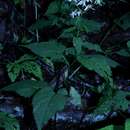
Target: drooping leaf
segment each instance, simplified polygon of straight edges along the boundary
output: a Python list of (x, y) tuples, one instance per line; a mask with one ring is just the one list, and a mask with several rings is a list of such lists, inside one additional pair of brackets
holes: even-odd
[(120, 18), (115, 20), (115, 23), (119, 25), (119, 26), (125, 30), (128, 30), (126, 29), (130, 28), (130, 12), (127, 13)]
[(44, 125), (45, 125), (50, 118), (58, 111), (64, 108), (65, 103), (67, 98), (65, 95), (59, 94), (60, 93), (55, 94), (50, 87), (47, 86), (42, 89), (34, 96), (32, 104), (33, 104), (33, 112), (35, 119), (38, 129), (39, 130), (41, 130), (43, 126)]
[(66, 47), (61, 44), (55, 41), (48, 41), (50, 42), (35, 43), (30, 44), (23, 46), (29, 49), (34, 53), (39, 56), (44, 57), (50, 57), (52, 59), (58, 59), (63, 58), (63, 53), (65, 49), (65, 48)]
[(14, 118), (8, 116), (6, 113), (0, 112), (0, 128), (2, 128), (6, 130), (20, 130), (19, 122)]
[(1, 89), (1, 90), (8, 91), (12, 91), (17, 93), (22, 96), (26, 97), (30, 97), (40, 88), (44, 87), (45, 83), (42, 81), (37, 81), (29, 80), (25, 80), (23, 81), (17, 82), (13, 84), (7, 86)]

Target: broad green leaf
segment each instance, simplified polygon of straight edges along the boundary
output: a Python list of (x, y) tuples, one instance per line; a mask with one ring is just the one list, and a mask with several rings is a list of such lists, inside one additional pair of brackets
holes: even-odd
[(56, 95), (49, 86), (47, 86), (45, 87), (38, 92), (36, 94), (33, 99), (33, 103), (32, 101), (33, 107), (33, 112), (34, 116), (38, 129), (39, 130), (41, 130), (43, 126), (44, 125), (45, 125), (50, 118), (58, 111), (64, 108), (64, 107), (67, 97), (64, 95), (57, 93)]
[(23, 62), (21, 65), (21, 67), (24, 71), (29, 73), (32, 74), (37, 77), (41, 80), (43, 79), (42, 74), (41, 68), (38, 64), (33, 61), (25, 61), (27, 62)]
[(88, 56), (84, 55), (80, 55), (76, 57), (78, 58), (77, 59), (83, 66), (92, 71), (94, 71), (100, 75), (102, 77), (108, 82), (110, 83), (108, 84), (112, 87), (113, 85), (112, 72), (110, 67), (114, 67), (117, 66), (117, 62), (114, 61), (102, 55), (86, 55)]
[(125, 130), (130, 130), (130, 119), (127, 119), (125, 123)]
[(72, 101), (72, 105), (73, 104), (77, 106), (77, 105), (80, 106), (81, 106), (81, 97), (77, 90), (75, 88), (71, 87), (70, 94), (70, 95), (72, 98), (71, 103)]
[(75, 47), (77, 54), (80, 54), (82, 49), (82, 42), (81, 38), (78, 38), (74, 37), (73, 40), (73, 46)]
[(1, 112), (0, 113), (0, 128), (4, 128), (6, 130), (20, 130), (20, 126), (18, 120), (16, 120), (16, 119), (9, 116), (5, 113)]
[(102, 77), (106, 77), (110, 76), (111, 78), (112, 73), (110, 68), (105, 58), (101, 58), (103, 57), (99, 55), (91, 55), (87, 56), (83, 55), (79, 55), (77, 58), (78, 61), (85, 67), (90, 70), (92, 70), (96, 72)]
[(107, 126), (103, 128), (99, 129), (100, 130), (114, 130), (113, 127), (114, 129), (113, 125), (109, 125), (111, 126)]
[(52, 59), (58, 59), (63, 58), (63, 53), (65, 49), (65, 48), (66, 47), (61, 44), (55, 41), (50, 41), (48, 42), (34, 43), (23, 46), (29, 49), (34, 53), (39, 56), (44, 57), (50, 57)]
[(128, 30), (126, 29), (130, 28), (130, 12), (128, 12), (128, 13), (124, 15), (120, 18), (115, 20), (115, 23), (119, 25), (119, 26), (125, 30)]
[(48, 15), (55, 14), (59, 12), (60, 6), (61, 5), (60, 1), (56, 0), (52, 2), (51, 2), (48, 8), (48, 9), (45, 14)]
[(39, 81), (27, 80), (22, 80), (24, 81), (17, 82), (13, 84), (7, 86), (1, 89), (2, 92), (3, 90), (6, 91), (12, 91), (17, 93), (22, 96), (26, 97), (30, 97), (40, 88), (44, 87), (45, 83), (43, 81)]
[(20, 65), (19, 64), (11, 63), (7, 65), (7, 67), (8, 75), (12, 82), (14, 82), (20, 73)]

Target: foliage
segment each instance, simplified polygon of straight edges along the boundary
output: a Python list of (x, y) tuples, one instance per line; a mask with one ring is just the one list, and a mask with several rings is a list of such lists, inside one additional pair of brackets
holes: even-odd
[(109, 125), (111, 126), (107, 126), (99, 130), (113, 130), (113, 125)]
[(41, 43), (37, 44), (39, 43), (34, 43), (26, 45), (24, 46), (28, 48), (33, 52), (39, 56), (47, 58), (56, 59), (61, 59), (63, 57), (63, 53), (65, 49), (65, 47), (61, 44), (55, 41), (50, 41), (43, 43)]
[(22, 73), (25, 72), (26, 72), (35, 76), (39, 79), (42, 80), (42, 72), (40, 67), (35, 61), (35, 57), (29, 55), (25, 55), (23, 56), (18, 60), (12, 63), (7, 64), (7, 69), (9, 77), (13, 83), (19, 75), (21, 71)]
[(130, 119), (127, 119), (125, 123), (125, 129), (128, 130), (130, 129)]
[(11, 117), (6, 114), (7, 113), (0, 112), (0, 128), (4, 128), (6, 130), (20, 130), (19, 122), (14, 118)]
[(94, 112), (97, 113), (105, 113), (113, 110), (114, 111), (123, 110), (124, 111), (128, 109), (128, 106), (130, 102), (126, 99), (126, 96), (130, 95), (130, 92), (118, 91), (116, 91), (113, 96), (109, 96), (106, 98), (104, 99), (107, 99), (103, 101), (103, 99), (99, 104), (99, 105), (95, 110)]
[[(62, 86), (66, 88), (69, 92), (73, 105), (81, 105), (81, 97), (76, 89), (74, 85), (69, 85), (69, 79), (74, 77), (72, 76), (76, 73), (73, 69), (73, 65), (72, 64), (76, 62), (76, 66), (79, 64), (84, 70), (88, 70), (95, 73), (104, 79), (103, 82), (103, 88), (100, 92), (103, 96), (100, 101), (97, 107), (94, 111), (94, 113), (103, 113), (113, 110), (127, 110), (129, 102), (125, 97), (130, 93), (128, 92), (120, 91), (115, 89), (113, 78), (112, 70), (121, 64), (114, 60), (111, 53), (106, 53), (103, 43), (104, 39), (101, 39), (102, 42), (92, 42), (87, 35), (101, 33), (102, 29), (105, 25), (103, 21), (101, 20), (90, 19), (85, 17), (85, 9), (79, 6), (83, 4), (82, 0), (80, 4), (78, 2), (76, 6), (73, 2), (71, 3), (60, 0), (55, 0), (50, 3), (47, 9), (44, 14), (36, 12), (40, 10), (39, 8), (40, 2), (36, 0), (33, 6), (35, 6), (35, 22), (28, 27), (26, 31), (32, 34), (34, 38), (23, 40), (21, 40), (21, 44), (17, 44), (16, 46), (21, 49), (24, 54), (22, 54), (14, 60), (10, 60), (6, 65), (8, 75), (11, 81), (16, 83), (7, 86), (1, 89), (1, 91), (13, 91), (26, 98), (32, 99), (33, 113), (38, 130), (41, 130), (42, 128), (47, 122), (53, 116), (59, 111), (63, 109), (66, 102), (68, 98), (66, 91), (62, 91), (62, 89), (58, 89), (58, 92), (53, 91), (55, 86), (59, 88)], [(114, 20), (114, 26), (117, 25), (126, 31), (130, 28), (130, 14), (129, 12), (118, 18)], [(115, 53), (121, 56), (130, 57), (130, 41), (126, 42), (124, 47), (121, 46), (117, 51), (109, 50), (113, 53)], [(9, 120), (9, 124), (5, 120), (6, 129), (13, 129), (13, 124), (15, 124), (15, 120), (9, 119), (5, 115), (0, 113), (0, 118), (7, 120)], [(63, 76), (63, 71), (58, 70), (61, 66), (67, 64), (71, 69), (72, 75)], [(44, 79), (44, 69), (47, 70), (47, 75), (49, 72), (49, 67), (54, 71), (50, 77), (52, 81)], [(103, 1), (101, 0), (95, 0), (89, 2), (95, 4), (102, 5)], [(37, 63), (37, 59), (41, 59), (46, 63), (41, 65)], [(16, 6), (21, 4), (21, 0), (13, 0)], [(0, 54), (2, 49), (5, 47), (0, 43)], [(25, 32), (24, 36), (19, 38), (19, 41), (27, 36)], [(29, 74), (29, 80), (25, 80), (24, 76), (27, 76)], [(74, 15), (75, 11), (79, 13), (78, 15)], [(109, 34), (105, 34), (105, 40)], [(22, 19), (26, 20), (22, 15)], [(13, 123), (10, 125), (9, 125), (11, 121)], [(20, 128), (17, 126), (16, 130)], [(24, 8), (22, 2), (22, 8)], [(61, 81), (63, 83), (58, 83)], [(41, 34), (45, 34), (45, 36)], [(108, 42), (104, 42), (106, 44)]]
[[(57, 111), (63, 109), (66, 101), (67, 97), (61, 93), (59, 93), (55, 94), (48, 86), (44, 86), (44, 88), (39, 91), (35, 96), (33, 99), (32, 103), (33, 105), (33, 112), (38, 128), (38, 130), (42, 130), (41, 129), (43, 125), (43, 124), (47, 123), (48, 119), (52, 117)], [(45, 100), (40, 100), (43, 99)]]

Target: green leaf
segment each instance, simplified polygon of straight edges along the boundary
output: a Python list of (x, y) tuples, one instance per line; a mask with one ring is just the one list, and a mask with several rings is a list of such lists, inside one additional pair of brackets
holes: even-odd
[(38, 29), (39, 30), (43, 30), (41, 29), (46, 28), (51, 25), (52, 21), (47, 20), (43, 19), (38, 19), (35, 23), (30, 26), (29, 29), (30, 30), (34, 31)]
[(103, 128), (99, 129), (100, 130), (113, 130), (114, 126), (113, 128), (113, 125), (109, 125), (111, 126), (107, 126)]
[(20, 73), (20, 65), (15, 63), (11, 63), (7, 65), (7, 67), (8, 75), (12, 82), (14, 82)]
[(96, 55), (86, 55), (88, 56), (84, 55), (81, 55), (77, 56), (77, 60), (86, 68), (92, 71), (95, 71), (97, 73), (107, 81), (105, 82), (108, 82), (111, 87), (113, 87), (113, 83), (112, 74), (111, 67), (116, 67), (114, 66), (120, 65), (118, 63), (109, 58), (102, 55), (98, 55), (100, 54)]
[(87, 48), (91, 50), (94, 50), (98, 52), (103, 52), (103, 51), (99, 45), (98, 44), (94, 44), (90, 42), (87, 42), (87, 41), (83, 43), (83, 47)]
[(75, 48), (77, 53), (80, 54), (82, 49), (82, 42), (81, 38), (78, 38), (74, 37), (73, 40), (73, 45)]
[(51, 2), (48, 8), (48, 9), (45, 14), (48, 15), (55, 14), (59, 12), (60, 6), (61, 5), (60, 1), (56, 0), (52, 2)]
[(61, 44), (55, 41), (50, 41), (48, 42), (34, 43), (23, 46), (29, 49), (34, 53), (39, 56), (44, 57), (50, 57), (52, 59), (58, 59), (63, 58), (63, 53), (65, 49), (65, 48), (66, 47)]
[(81, 97), (77, 90), (75, 88), (71, 87), (70, 94), (70, 95), (72, 98), (71, 102), (73, 102), (71, 103), (77, 106), (81, 106), (82, 102), (81, 104)]
[(115, 23), (119, 25), (119, 26), (125, 30), (128, 30), (126, 29), (130, 28), (130, 12), (127, 13), (120, 18), (115, 20)]
[(127, 45), (130, 50), (130, 41), (129, 42), (128, 40)]
[(22, 96), (26, 97), (30, 97), (40, 88), (44, 87), (45, 83), (42, 81), (37, 81), (29, 80), (25, 80), (23, 81), (17, 82), (13, 84), (7, 86), (1, 89), (2, 92), (3, 90), (6, 91), (12, 91), (17, 93)]
[(29, 73), (32, 74), (37, 77), (41, 80), (43, 79), (42, 74), (41, 67), (36, 63), (32, 61), (25, 61), (27, 62), (23, 62), (21, 65), (21, 67), (24, 71)]
[(125, 130), (130, 130), (130, 119), (127, 119), (125, 123)]
[(82, 49), (82, 47), (87, 48), (91, 50), (94, 50), (98, 52), (103, 52), (99, 45), (98, 44), (94, 44), (86, 41), (81, 41), (83, 40), (79, 37), (74, 37), (73, 40), (73, 44), (78, 54), (80, 54)]
[(6, 113), (0, 112), (0, 128), (4, 128), (6, 130), (20, 130), (19, 122), (14, 118), (8, 116)]
[(69, 27), (71, 28), (64, 29), (60, 36), (60, 37), (65, 38), (70, 38), (68, 39), (73, 38), (74, 34), (76, 31), (76, 27)]
[(77, 17), (71, 20), (72, 25), (74, 25), (81, 31), (86, 31), (87, 33), (92, 32), (97, 32), (101, 30), (101, 28), (104, 24), (105, 23), (100, 23), (93, 20), (90, 20), (79, 17)]
[(33, 112), (35, 119), (38, 129), (39, 130), (41, 130), (43, 126), (44, 125), (45, 125), (50, 118), (58, 111), (64, 108), (64, 107), (67, 97), (64, 95), (57, 93), (56, 95), (49, 86), (47, 86), (45, 87), (38, 92), (37, 93), (34, 97), (33, 100), (32, 105), (33, 103)]
[(119, 110), (123, 110), (124, 111), (128, 109), (128, 105), (130, 104), (130, 100), (129, 102), (126, 98), (127, 95), (130, 95), (130, 92), (118, 91), (116, 91), (113, 97), (109, 97), (105, 99), (107, 100), (100, 102), (99, 106), (97, 106), (97, 107), (94, 112), (94, 113), (99, 114), (109, 112), (113, 110), (115, 111)]
[(121, 50), (116, 52), (116, 54), (117, 54), (121, 56), (129, 57), (130, 55), (130, 53), (125, 49), (121, 49)]
[(87, 56), (83, 55), (79, 55), (77, 58), (77, 59), (82, 65), (88, 69), (96, 72), (102, 77), (106, 79), (111, 79), (112, 73), (110, 67), (107, 62), (105, 58), (101, 55), (89, 55)]

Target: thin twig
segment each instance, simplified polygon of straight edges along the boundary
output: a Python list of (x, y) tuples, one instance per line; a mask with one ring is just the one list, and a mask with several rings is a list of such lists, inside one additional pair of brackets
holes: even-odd
[[(38, 11), (37, 2), (34, 0), (35, 13), (35, 18), (37, 22), (38, 16)], [(37, 42), (39, 42), (39, 33), (37, 28), (36, 30), (36, 34)]]

